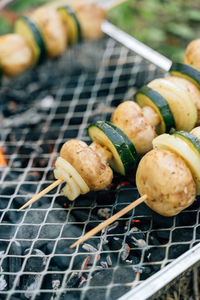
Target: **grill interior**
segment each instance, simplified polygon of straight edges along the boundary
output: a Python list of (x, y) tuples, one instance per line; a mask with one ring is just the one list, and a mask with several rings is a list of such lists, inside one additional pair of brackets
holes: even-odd
[(53, 165), (63, 143), (68, 139), (77, 138), (89, 143), (87, 132), (88, 125), (98, 120), (109, 120), (113, 110), (123, 100), (130, 99), (135, 90), (145, 83), (163, 74), (153, 65), (146, 62), (141, 58), (113, 41), (106, 38), (99, 42), (85, 43), (70, 50), (60, 58), (46, 63), (34, 70), (26, 72), (19, 77), (3, 83), (0, 93), (1, 148), (7, 160), (7, 166), (0, 169), (0, 257), (1, 261), (0, 288), (0, 299), (95, 299), (116, 299), (161, 269), (197, 243), (200, 238), (199, 213), (199, 204), (197, 200), (192, 206), (175, 217), (165, 218), (158, 215), (142, 204), (100, 233), (75, 249), (69, 249), (70, 245), (92, 228), (121, 209), (139, 196), (133, 180), (116, 176), (109, 190), (89, 193), (72, 202), (60, 195), (62, 186), (55, 189), (24, 211), (17, 213), (17, 209), (38, 192), (53, 182)]

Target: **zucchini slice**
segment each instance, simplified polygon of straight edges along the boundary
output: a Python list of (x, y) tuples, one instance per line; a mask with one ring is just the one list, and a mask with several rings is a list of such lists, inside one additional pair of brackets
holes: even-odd
[(163, 78), (161, 79), (156, 79), (152, 81), (148, 84), (148, 86), (155, 90), (165, 98), (169, 105), (170, 109), (172, 111), (175, 121), (177, 131), (178, 130), (190, 131), (195, 125), (197, 121), (197, 110), (193, 101), (187, 93), (179, 87), (177, 86), (173, 83)]
[(180, 77), (185, 78), (190, 81), (194, 84), (199, 88), (200, 88), (200, 71), (197, 69), (189, 65), (181, 63), (173, 63), (169, 71), (171, 74), (172, 75)]
[(153, 147), (156, 148), (163, 148), (179, 154), (189, 167), (192, 173), (194, 180), (196, 184), (197, 195), (199, 195), (200, 193), (200, 142), (197, 137), (190, 133), (179, 131), (181, 132), (176, 132), (172, 135), (166, 134), (159, 136), (153, 140)]
[(66, 5), (67, 6), (59, 7), (57, 10), (63, 22), (66, 26), (68, 31), (68, 40), (69, 44), (73, 44), (82, 40), (81, 27), (79, 22), (77, 18), (75, 13), (72, 8)]
[(22, 35), (29, 45), (32, 50), (34, 59), (33, 60), (33, 65), (37, 65), (36, 64), (41, 62), (46, 56), (46, 49), (44, 40), (42, 35), (38, 27), (31, 19), (26, 17), (27, 16), (22, 16), (17, 19), (14, 25), (14, 31), (19, 34)]
[(107, 147), (111, 152), (113, 154), (113, 158), (110, 163), (111, 167), (118, 173), (124, 175), (128, 175), (131, 171), (135, 170), (137, 164), (138, 156), (134, 146), (126, 135), (118, 128), (114, 125), (109, 122), (99, 121), (89, 126), (88, 131), (89, 135), (92, 140), (97, 142), (103, 146)]
[(156, 128), (157, 133), (160, 134), (171, 131), (170, 130), (170, 129), (175, 128), (175, 123), (174, 118), (167, 101), (156, 91), (151, 88), (147, 86), (143, 86), (142, 88), (138, 90), (134, 96), (134, 100), (138, 103), (140, 107), (149, 106), (160, 116), (160, 123)]

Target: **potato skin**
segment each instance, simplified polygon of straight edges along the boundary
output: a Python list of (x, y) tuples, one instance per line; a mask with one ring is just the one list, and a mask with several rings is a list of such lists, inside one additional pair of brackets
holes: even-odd
[(139, 105), (132, 101), (125, 101), (118, 106), (114, 112), (111, 118), (111, 122), (121, 129), (129, 138), (131, 140), (139, 154), (143, 154), (147, 152), (152, 149), (152, 140), (156, 137), (156, 133), (153, 128), (145, 118)]
[(91, 190), (101, 190), (107, 187), (112, 181), (113, 177), (113, 173), (111, 169), (107, 164), (103, 163), (99, 156), (85, 143), (78, 140), (73, 139), (66, 142), (62, 147), (60, 152), (60, 156), (70, 163), (79, 173), (85, 181)]
[(17, 34), (7, 34), (0, 37), (0, 64), (2, 68), (4, 73), (10, 76), (14, 76), (17, 75), (22, 72), (29, 67), (32, 63), (32, 59), (33, 59), (31, 50), (26, 42), (23, 37)]
[(84, 4), (86, 3), (78, 3), (78, 4), (74, 6), (76, 14), (77, 17), (81, 26), (81, 28), (83, 39), (91, 40), (95, 40), (101, 38), (103, 35), (101, 28), (101, 25), (104, 19), (106, 19), (106, 14), (105, 10), (98, 6), (94, 4), (90, 3)]
[(184, 209), (192, 204), (195, 199), (196, 193), (196, 187), (190, 170), (182, 159), (174, 153), (170, 151), (162, 149), (154, 149), (145, 155), (140, 162), (136, 174), (136, 183), (140, 194), (142, 195), (147, 194), (148, 198), (145, 202), (151, 209), (164, 216), (172, 216), (177, 214)]
[(42, 7), (36, 10), (35, 10), (31, 17), (38, 25), (42, 33), (45, 43), (47, 50), (48, 56), (51, 57), (56, 57), (62, 54), (65, 50), (67, 46), (67, 32), (64, 25), (61, 20), (59, 15), (56, 11), (55, 9), (44, 7)]
[(173, 76), (165, 78), (166, 79), (169, 81), (170, 81), (177, 85), (185, 91), (187, 92), (190, 97), (193, 101), (195, 105), (197, 110), (197, 114), (198, 116), (196, 125), (200, 125), (200, 91), (197, 86), (188, 80), (184, 78)]
[(184, 63), (192, 66), (200, 70), (200, 61), (199, 57), (200, 55), (200, 39), (196, 39), (189, 43), (186, 49), (185, 55), (184, 58)]

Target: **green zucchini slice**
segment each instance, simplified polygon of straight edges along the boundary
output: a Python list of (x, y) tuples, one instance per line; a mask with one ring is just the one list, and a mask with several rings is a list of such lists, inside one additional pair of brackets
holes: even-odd
[(200, 87), (200, 71), (193, 67), (189, 65), (181, 63), (173, 63), (169, 71), (172, 75), (179, 77), (181, 77), (187, 79), (197, 86), (199, 89)]
[(169, 150), (178, 154), (186, 163), (190, 169), (192, 173), (194, 180), (196, 184), (197, 195), (200, 195), (200, 143), (199, 139), (192, 134), (182, 131), (178, 131), (180, 132), (176, 132), (172, 135), (166, 134), (159, 136), (153, 140), (153, 147), (156, 148), (163, 148)]
[(73, 44), (82, 40), (81, 27), (79, 22), (77, 18), (75, 13), (72, 8), (66, 5), (67, 6), (59, 7), (57, 10), (63, 22), (66, 26), (68, 30), (68, 35), (69, 33), (68, 40), (69, 44)]
[(113, 154), (113, 158), (110, 163), (111, 167), (118, 173), (124, 175), (128, 175), (131, 171), (135, 170), (138, 160), (138, 156), (134, 146), (126, 135), (118, 128), (114, 125), (109, 122), (99, 121), (89, 126), (88, 131), (89, 135), (92, 140), (97, 142), (102, 145), (107, 147), (111, 152)]
[(157, 133), (160, 134), (171, 131), (170, 130), (170, 129), (175, 128), (175, 123), (174, 118), (168, 103), (165, 99), (165, 98), (161, 96), (158, 92), (147, 86), (143, 86), (142, 88), (138, 90), (134, 96), (134, 100), (138, 103), (140, 107), (149, 106), (160, 116), (160, 123), (156, 128)]
[(33, 61), (33, 65), (34, 65), (41, 62), (46, 56), (46, 49), (44, 40), (42, 35), (38, 27), (31, 19), (26, 17), (27, 16), (22, 16), (17, 19), (14, 25), (14, 31), (19, 34), (23, 36), (29, 45), (32, 50), (34, 58)]

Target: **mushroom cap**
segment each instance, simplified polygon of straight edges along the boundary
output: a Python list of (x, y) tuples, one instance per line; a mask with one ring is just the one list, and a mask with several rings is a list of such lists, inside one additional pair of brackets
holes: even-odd
[(188, 45), (186, 49), (186, 50), (184, 58), (184, 63), (187, 64), (188, 64), (198, 69), (200, 69), (200, 62), (199, 58), (200, 54), (200, 39), (196, 39), (196, 40), (191, 41)]
[(184, 161), (176, 154), (170, 151), (162, 149), (154, 149), (145, 155), (140, 162), (136, 174), (136, 183), (140, 194), (142, 195), (146, 194), (148, 196), (146, 203), (148, 206), (158, 213), (164, 216), (172, 216), (177, 214), (184, 209), (192, 204), (195, 199), (196, 193), (196, 187), (190, 170)]
[(156, 136), (156, 132), (150, 124), (145, 118), (141, 109), (138, 104), (132, 101), (125, 101), (118, 106), (114, 112), (111, 118), (111, 122), (117, 126), (127, 135), (134, 145), (136, 149), (139, 154), (143, 154), (147, 152), (152, 149), (152, 141)]
[(91, 190), (101, 190), (107, 187), (112, 181), (113, 177), (113, 173), (110, 167), (102, 161), (100, 157), (95, 153), (93, 149), (89, 147), (86, 143), (75, 139), (73, 139), (66, 142), (62, 147), (60, 152), (60, 156), (70, 163), (77, 171), (82, 177)]
[(0, 37), (0, 64), (5, 74), (12, 76), (16, 75), (22, 72), (29, 67), (32, 63), (32, 52), (25, 40), (21, 35), (15, 34), (7, 34)]
[(42, 33), (44, 39), (48, 54), (51, 57), (55, 57), (60, 55), (65, 51), (67, 44), (67, 31), (59, 15), (56, 11), (55, 9), (47, 7), (42, 7), (36, 10), (35, 10), (31, 17), (36, 23), (39, 27)]
[(101, 28), (101, 25), (104, 19), (106, 19), (106, 11), (102, 8), (92, 3), (87, 3), (87, 5), (84, 3), (78, 3), (78, 5), (75, 5), (75, 11), (79, 22), (80, 22), (82, 34), (84, 39), (93, 40), (101, 38), (103, 35)]

